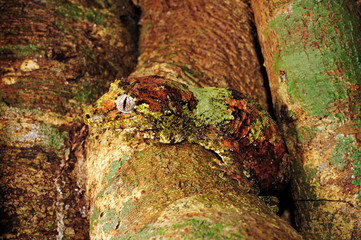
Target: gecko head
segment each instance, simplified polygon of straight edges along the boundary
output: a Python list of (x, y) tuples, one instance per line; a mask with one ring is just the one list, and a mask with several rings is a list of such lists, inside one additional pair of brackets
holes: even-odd
[(96, 101), (94, 105), (84, 111), (84, 120), (86, 124), (93, 127), (110, 128), (135, 128), (140, 131), (160, 129), (164, 132), (168, 128), (169, 131), (174, 131), (173, 127), (181, 125), (185, 115), (185, 111), (191, 111), (197, 106), (197, 100), (193, 94), (186, 85), (159, 77), (150, 76), (152, 77), (143, 77), (118, 80), (111, 84), (109, 91)]

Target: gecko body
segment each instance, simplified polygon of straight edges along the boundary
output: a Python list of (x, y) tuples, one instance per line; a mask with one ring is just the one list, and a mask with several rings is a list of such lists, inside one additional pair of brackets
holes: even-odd
[(281, 189), (289, 179), (289, 163), (286, 148), (275, 123), (267, 112), (260, 107), (254, 100), (238, 92), (222, 88), (208, 87), (198, 88), (162, 78), (153, 76), (117, 80), (111, 84), (109, 92), (105, 94), (90, 108), (84, 112), (84, 122), (91, 127), (106, 128), (133, 129), (142, 133), (145, 137), (155, 139), (162, 143), (177, 143), (186, 140), (200, 145), (207, 149), (214, 151), (220, 157), (220, 164), (223, 170), (238, 178), (246, 179), (257, 186), (260, 191), (269, 191)]

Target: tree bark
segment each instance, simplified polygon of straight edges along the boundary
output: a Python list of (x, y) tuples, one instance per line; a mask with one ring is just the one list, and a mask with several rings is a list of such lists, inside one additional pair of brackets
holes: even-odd
[(259, 61), (256, 50), (256, 35), (251, 10), (247, 2), (238, 0), (221, 3), (214, 1), (198, 1), (194, 2), (186, 1), (137, 1), (142, 11), (140, 39), (140, 54), (136, 69), (131, 76), (139, 76), (159, 75), (194, 86), (209, 86), (229, 88), (246, 93), (257, 100), (264, 108), (268, 110), (267, 91), (262, 74), (262, 67)]
[(174, 239), (268, 239), (272, 238), (283, 239), (302, 239), (295, 230), (286, 222), (278, 217), (258, 196), (247, 192), (243, 186), (217, 169), (218, 156), (198, 145), (185, 142), (180, 144), (161, 144), (153, 140), (144, 141), (142, 137), (117, 129), (104, 130), (92, 128), (87, 146), (88, 155), (86, 165), (88, 170), (87, 189), (87, 196), (91, 204), (90, 221), (90, 235), (92, 239), (151, 239), (155, 238)]
[(308, 238), (323, 239), (361, 239), (361, 175), (360, 120), (361, 106), (360, 75), (361, 71), (360, 58), (360, 21), (353, 1), (263, 1), (253, 0), (252, 3), (258, 32), (264, 58), (277, 117), (282, 128), (288, 148), (294, 159), (293, 170), (293, 193), (296, 203), (297, 213), (296, 218), (299, 228)]
[[(130, 238), (139, 239), (162, 238), (187, 238), (200, 239), (211, 238), (234, 239), (301, 239), (300, 235), (287, 223), (270, 210), (260, 198), (218, 169), (219, 156), (198, 145), (185, 142), (178, 144), (162, 144), (150, 139), (144, 139), (141, 134), (113, 129), (106, 129), (91, 127), (89, 137), (86, 144), (87, 194), (91, 206), (90, 217), (90, 234), (92, 239), (117, 239)], [(266, 94), (255, 49), (250, 6), (241, 1), (228, 2), (208, 1), (138, 1), (142, 11), (139, 61), (136, 69), (130, 76), (135, 77), (157, 75), (195, 86), (218, 86), (234, 88), (250, 94), (266, 106)], [(114, 105), (114, 101), (104, 96), (99, 103), (106, 108), (107, 102)]]
[(97, 8), (63, 1), (30, 1), (26, 0), (12, 1), (1, 0), (0, 5), (0, 126), (0, 167), (1, 171), (0, 184), (0, 225), (2, 239), (87, 239), (89, 232), (84, 194), (85, 188), (79, 182), (78, 168), (74, 169), (76, 160), (75, 155), (81, 156), (75, 145), (75, 139), (83, 137), (84, 132), (78, 132), (82, 119), (82, 108), (96, 99), (107, 86), (107, 81), (129, 73), (134, 65), (135, 55), (135, 47), (128, 31), (119, 20), (119, 12), (112, 12), (101, 7)]

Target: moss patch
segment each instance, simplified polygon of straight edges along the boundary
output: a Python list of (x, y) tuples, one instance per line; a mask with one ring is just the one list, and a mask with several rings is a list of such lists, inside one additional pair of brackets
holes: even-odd
[[(357, 186), (361, 186), (361, 150), (358, 150), (356, 147), (354, 138), (351, 136), (345, 136), (341, 134), (338, 137), (338, 141), (335, 147), (329, 160), (332, 164), (336, 166), (340, 170), (344, 170), (344, 168), (347, 164), (351, 163), (354, 171), (353, 173), (354, 177), (352, 183)], [(358, 194), (358, 198), (361, 202), (361, 190), (359, 190)]]
[(119, 238), (116, 237), (112, 239), (148, 239), (152, 237), (161, 236), (165, 235), (168, 231), (175, 232), (179, 232), (176, 230), (187, 229), (183, 231), (186, 234), (181, 239), (215, 239), (213, 240), (222, 239), (244, 239), (242, 236), (243, 230), (240, 230), (239, 233), (225, 233), (226, 226), (222, 223), (213, 224), (206, 220), (202, 220), (194, 218), (172, 224), (171, 226), (163, 227), (157, 227), (149, 226), (143, 229), (132, 235), (129, 235)]
[(59, 129), (50, 124), (44, 124), (40, 126), (43, 136), (43, 140), (41, 144), (47, 147), (49, 147), (55, 149), (61, 149), (64, 145), (66, 138), (67, 140), (68, 134), (67, 132), (60, 132)]
[(199, 101), (197, 107), (194, 111), (193, 110), (195, 123), (197, 127), (201, 126), (204, 124), (209, 124), (214, 126), (218, 126), (223, 123), (227, 122), (233, 119), (232, 113), (227, 112), (228, 107), (226, 99), (232, 97), (231, 92), (227, 89), (211, 87), (198, 88), (190, 86), (188, 87), (193, 93)]
[(130, 158), (129, 156), (124, 156), (119, 160), (113, 161), (110, 165), (109, 170), (109, 174), (108, 174), (104, 177), (103, 181), (109, 182), (111, 179), (115, 177), (115, 173), (119, 170), (121, 166), (125, 164)]
[(100, 211), (96, 208), (94, 208), (92, 214), (90, 218), (90, 230), (91, 232), (94, 228), (94, 225), (95, 227), (98, 223), (98, 219), (100, 214)]
[(282, 46), (279, 54), (275, 56), (275, 62), (274, 71), (278, 71), (287, 72), (286, 79), (289, 93), (293, 100), (300, 103), (309, 114), (315, 116), (325, 116), (330, 114), (334, 102), (339, 99), (345, 99), (348, 94), (348, 83), (361, 84), (361, 65), (356, 63), (360, 62), (360, 59), (357, 39), (361, 38), (360, 31), (354, 31), (353, 28), (360, 29), (360, 24), (355, 16), (351, 15), (348, 9), (343, 5), (343, 1), (323, 1), (312, 0), (308, 1), (297, 1), (292, 5), (290, 10), (277, 16), (274, 20), (270, 21), (269, 26), (277, 32)]
[(29, 44), (29, 45), (22, 46), (18, 45), (9, 45), (1, 47), (0, 48), (0, 55), (5, 54), (8, 52), (9, 52), (13, 53), (15, 57), (20, 58), (26, 57), (29, 56), (33, 56), (37, 57), (41, 55), (44, 55), (45, 51), (41, 50), (40, 47), (33, 44)]
[(263, 136), (263, 134), (264, 130), (268, 128), (270, 126), (270, 122), (271, 120), (268, 116), (268, 115), (261, 112), (259, 118), (255, 119), (257, 120), (253, 122), (252, 121), (250, 130), (248, 134), (250, 142), (251, 143), (258, 140), (259, 138)]
[(100, 25), (104, 25), (106, 24), (105, 17), (103, 14), (96, 10), (91, 10), (83, 9), (78, 6), (74, 4), (68, 3), (64, 4), (57, 7), (56, 12), (59, 16), (65, 18), (75, 21), (82, 19), (85, 19), (89, 21)]

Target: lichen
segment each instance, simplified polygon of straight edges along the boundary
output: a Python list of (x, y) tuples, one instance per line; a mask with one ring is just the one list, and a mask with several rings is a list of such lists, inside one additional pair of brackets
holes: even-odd
[(255, 121), (251, 123), (251, 127), (249, 132), (248, 135), (250, 143), (254, 143), (253, 142), (258, 140), (261, 136), (262, 137), (264, 130), (270, 126), (270, 122), (271, 120), (269, 116), (268, 118), (268, 114), (264, 114), (260, 113), (259, 117)]
[(106, 25), (106, 21), (105, 20), (106, 16), (98, 11), (96, 10), (91, 10), (80, 8), (80, 7), (76, 5), (71, 3), (61, 5), (57, 5), (55, 12), (60, 16), (74, 21), (82, 19), (86, 19), (91, 22), (101, 25)]
[(3, 52), (11, 51), (14, 55), (15, 57), (20, 58), (31, 56), (39, 57), (40, 55), (44, 55), (45, 51), (40, 49), (40, 47), (33, 44), (28, 44), (30, 45), (23, 45), (25, 46), (17, 45), (8, 45), (1, 47), (0, 48), (0, 53)]
[(231, 113), (227, 111), (228, 107), (227, 103), (227, 99), (231, 98), (232, 96), (231, 92), (227, 89), (211, 87), (198, 88), (190, 86), (188, 87), (193, 93), (199, 101), (196, 109), (193, 111), (195, 123), (197, 127), (207, 124), (215, 126), (226, 123), (234, 119)]
[(286, 82), (289, 94), (295, 102), (299, 102), (310, 115), (323, 117), (328, 115), (333, 111), (332, 106), (336, 100), (344, 100), (348, 95), (348, 84), (361, 84), (361, 65), (356, 63), (360, 62), (360, 58), (357, 47), (358, 46), (357, 39), (360, 39), (360, 32), (352, 30), (355, 28), (360, 28), (360, 24), (350, 14), (348, 9), (343, 5), (343, 1), (322, 1), (312, 0), (310, 1), (296, 1), (292, 6), (290, 10), (276, 16), (274, 20), (270, 21), (269, 26), (276, 31), (280, 39), (282, 46), (279, 53), (275, 55), (275, 60), (274, 71), (285, 71), (287, 74)]
[(95, 227), (98, 223), (98, 219), (100, 215), (100, 213), (99, 209), (95, 208), (94, 208), (91, 215), (90, 220), (90, 230), (91, 232), (94, 228), (94, 225)]
[(66, 132), (62, 132), (56, 127), (50, 124), (42, 124), (40, 127), (40, 128), (42, 132), (43, 141), (41, 143), (42, 145), (55, 149), (60, 149), (63, 147), (68, 136), (68, 133)]
[(119, 215), (120, 217), (120, 212), (116, 212), (116, 210), (115, 209), (111, 209), (107, 211), (105, 216), (103, 220), (99, 221), (99, 223), (104, 223), (103, 227), (103, 231), (106, 233), (108, 233), (112, 230), (115, 229), (118, 224), (119, 224), (120, 220)]
[(125, 164), (130, 158), (129, 156), (124, 156), (120, 159), (118, 160), (112, 161), (109, 167), (109, 173), (104, 177), (103, 181), (109, 182), (109, 180), (115, 177), (115, 173), (121, 168), (121, 166)]
[(135, 206), (133, 202), (131, 201), (133, 200), (128, 200), (128, 201), (124, 203), (122, 210), (120, 214), (120, 215), (122, 218), (128, 216), (130, 213), (131, 215), (132, 210)]
[[(152, 237), (163, 236), (169, 231), (173, 232), (177, 232), (181, 235), (182, 239), (243, 239), (243, 229), (239, 230), (239, 233), (225, 233), (226, 225), (222, 223), (212, 223), (207, 220), (192, 218), (193, 219), (188, 219), (174, 223), (172, 225), (164, 227), (156, 227), (150, 225), (134, 234), (125, 236), (120, 238), (115, 237), (114, 239), (149, 239)], [(185, 231), (180, 231), (183, 229), (188, 229)]]
[[(353, 175), (354, 175), (352, 183), (357, 186), (361, 188), (361, 150), (357, 149), (353, 136), (346, 136), (341, 133), (338, 137), (338, 141), (335, 147), (329, 160), (332, 165), (336, 166), (339, 170), (343, 171), (346, 165), (351, 164), (353, 171)], [(358, 198), (361, 202), (361, 194), (360, 196), (361, 191), (359, 190), (358, 194)]]

